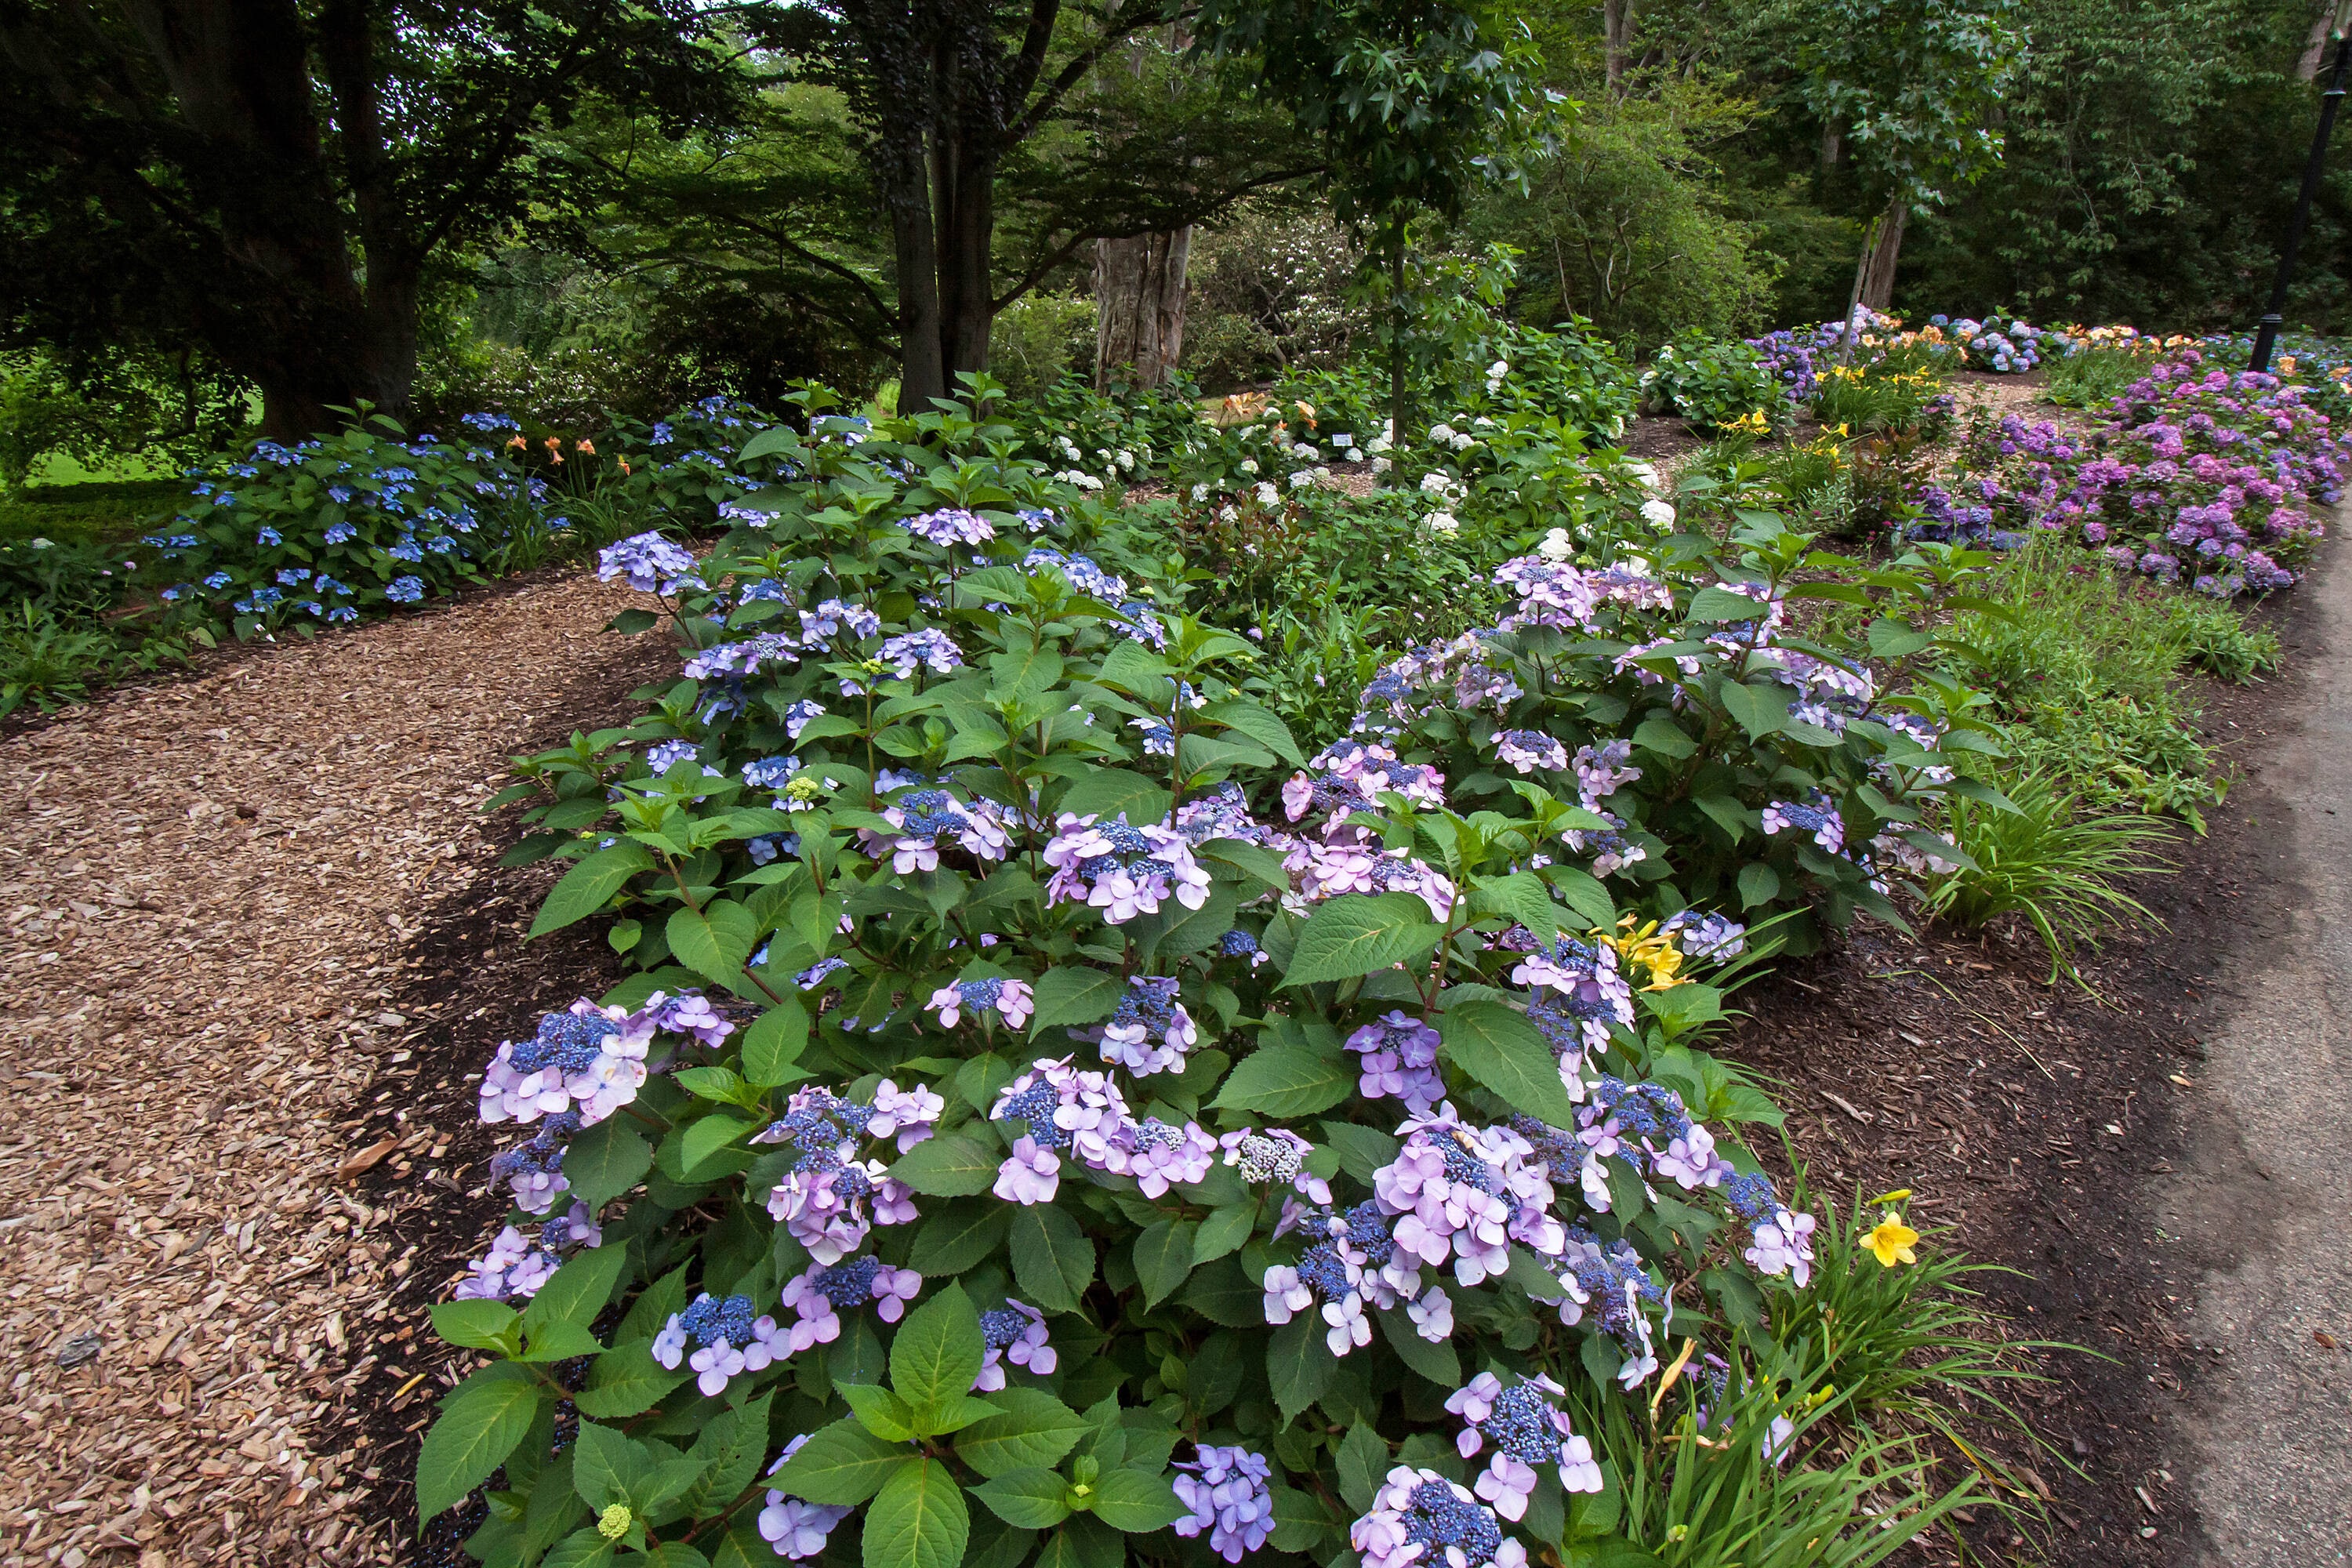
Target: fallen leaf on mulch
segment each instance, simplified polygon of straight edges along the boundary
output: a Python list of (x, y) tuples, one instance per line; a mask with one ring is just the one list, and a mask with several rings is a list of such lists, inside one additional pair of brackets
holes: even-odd
[(352, 1155), (337, 1167), (336, 1177), (340, 1180), (349, 1178), (371, 1169), (380, 1163), (398, 1146), (398, 1139), (386, 1137)]
[(1858, 1122), (1868, 1124), (1874, 1120), (1874, 1115), (1858, 1108), (1842, 1097), (1832, 1092), (1824, 1091), (1824, 1098), (1843, 1110), (1849, 1116)]

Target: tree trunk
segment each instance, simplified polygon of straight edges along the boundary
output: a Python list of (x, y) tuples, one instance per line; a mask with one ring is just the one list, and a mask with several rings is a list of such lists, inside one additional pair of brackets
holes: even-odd
[(1877, 236), (1864, 268), (1860, 303), (1874, 310), (1885, 311), (1890, 309), (1900, 252), (1907, 220), (1908, 205), (1899, 194), (1892, 200), (1878, 226)]
[(1851, 364), (1858, 333), (1857, 322), (1871, 258), (1883, 218), (1873, 218), (1866, 230), (1864, 246), (1859, 257), (1849, 302), (1840, 326), (1839, 350), (1835, 363), (1842, 369)]
[(2327, 42), (2334, 31), (2344, 25), (2348, 8), (2344, 0), (2322, 0), (2308, 31), (2305, 47), (2297, 63), (2295, 73), (2298, 81), (2315, 82), (2322, 65)]
[(1392, 330), (1390, 400), (1391, 405), (1390, 437), (1394, 450), (1401, 456), (1408, 444), (1407, 370), (1407, 342), (1408, 313), (1404, 289), (1406, 229), (1402, 221), (1395, 224), (1390, 237), (1390, 273), (1391, 291)]
[(950, 396), (955, 395), (958, 375), (986, 371), (994, 311), (992, 276), (995, 155), (971, 153), (970, 142), (959, 142), (945, 160), (952, 169), (952, 180), (940, 216), (940, 249), (941, 348)]
[(1094, 382), (1097, 391), (1106, 390), (1117, 371), (1134, 387), (1159, 387), (1173, 377), (1181, 357), (1188, 289), (1187, 271), (1192, 230), (1189, 226), (1172, 231), (1097, 241), (1094, 282), (1097, 319), (1097, 342)]
[(1630, 56), (1630, 45), (1633, 26), (1633, 0), (1604, 0), (1603, 10), (1606, 89), (1612, 102), (1622, 102), (1626, 95), (1625, 79)]
[[(415, 298), (414, 288), (388, 298), (391, 345), (406, 342), (407, 372), (379, 375), (366, 364), (367, 345), (381, 334), (352, 267), (352, 241), (323, 150), (302, 16), (290, 0), (125, 0), (121, 9), (166, 77), (181, 123), (203, 142), (205, 155), (190, 163), (198, 201), (213, 203), (220, 215), (225, 266), (255, 280), (257, 304), (218, 300), (205, 306), (199, 329), (224, 363), (255, 379), (264, 392), (265, 428), (276, 439), (294, 441), (330, 426), (330, 408), (397, 389), (391, 405), (404, 407), (414, 371)], [(355, 4), (331, 8), (362, 36), (367, 20)], [(338, 127), (347, 143), (365, 147), (369, 127)], [(330, 63), (365, 72), (365, 45), (357, 45), (352, 58)], [(365, 154), (343, 144), (344, 158)]]
[(913, 147), (891, 148), (880, 162), (878, 181), (893, 244), (897, 285), (901, 366), (897, 407), (903, 413), (929, 412), (933, 400), (947, 395), (947, 381), (940, 331), (941, 315), (931, 194), (925, 173), (919, 132)]

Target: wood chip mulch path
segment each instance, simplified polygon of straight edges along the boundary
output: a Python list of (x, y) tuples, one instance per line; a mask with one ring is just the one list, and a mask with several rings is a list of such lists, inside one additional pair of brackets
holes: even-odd
[(223, 661), (191, 679), (112, 693), (0, 744), (0, 1561), (68, 1567), (300, 1563), (344, 1567), (393, 1561), (395, 1526), (380, 1501), (390, 1468), (373, 1458), (353, 1408), (384, 1405), (417, 1330), (386, 1315), (405, 1275), (447, 1265), (397, 1244), (405, 1213), (450, 1197), (439, 1137), (401, 1108), (434, 1089), (402, 1069), (422, 1042), (393, 1005), (422, 910), (449, 908), (487, 868), (477, 805), (528, 742), (603, 717), (649, 669), (652, 637), (625, 641), (600, 629), (633, 595), (575, 574), (547, 577), (457, 606)]

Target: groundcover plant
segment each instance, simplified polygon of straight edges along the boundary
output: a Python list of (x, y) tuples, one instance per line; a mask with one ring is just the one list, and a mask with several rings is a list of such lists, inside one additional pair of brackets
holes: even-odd
[[(742, 503), (761, 518), (702, 561), (656, 534), (614, 545), (603, 569), (667, 600), (692, 651), (646, 722), (526, 763), (546, 849), (575, 856), (535, 929), (604, 916), (641, 973), (500, 1047), (480, 1083), (480, 1114), (527, 1135), (496, 1163), (516, 1213), (436, 1321), (445, 1337), (497, 1357), (449, 1393), (420, 1460), (423, 1516), (494, 1481), (474, 1552), (488, 1563), (860, 1558), (869, 1566), (1238, 1561), (1255, 1552), (1375, 1563), (1623, 1561), (1621, 1464), (1595, 1449), (1604, 1431), (1739, 1454), (1738, 1473), (1806, 1468), (1832, 1394), (1756, 1333), (1774, 1297), (1810, 1279), (1811, 1219), (1780, 1201), (1736, 1128), (1778, 1119), (1765, 1095), (1696, 1047), (1750, 933), (1654, 881), (1635, 910), (1601, 879), (1643, 858), (1611, 806), (1633, 773), (1629, 752), (1502, 723), (1508, 703), (1577, 707), (1570, 661), (1623, 658), (1618, 679), (1708, 734), (1814, 725), (1822, 752), (1875, 724), (1874, 752), (1935, 767), (1925, 741), (1805, 664), (1777, 634), (1774, 577), (1709, 582), (1526, 556), (1505, 566), (1521, 608), (1486, 642), (1387, 672), (1368, 695), (1359, 733), (1310, 757), (1237, 682), (1257, 654), (1233, 632), (1130, 596), (1034, 499), (1044, 476), (970, 458), (978, 426), (947, 413), (877, 426), (822, 416), (746, 445), (808, 477)], [(1754, 830), (1818, 879), (1854, 875), (1840, 810), (1780, 770)], [(1934, 1517), (1908, 1468), (1889, 1462), (1894, 1514), (1831, 1510), (1836, 1561), (1877, 1561)], [(1695, 616), (1705, 635), (1631, 647), (1620, 619)], [(1419, 759), (1423, 731), (1486, 758), (1482, 785)], [(1804, 546), (1777, 534), (1754, 548), (1792, 565)], [(1903, 793), (1864, 763), (1854, 795)]]

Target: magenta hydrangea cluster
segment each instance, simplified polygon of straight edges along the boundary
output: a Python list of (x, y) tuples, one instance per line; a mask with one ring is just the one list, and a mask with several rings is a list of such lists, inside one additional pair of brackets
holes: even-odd
[(2099, 550), (2119, 568), (2223, 597), (2283, 589), (2297, 581), (2294, 567), (2325, 531), (2313, 506), (2335, 504), (2352, 464), (2352, 435), (2309, 405), (2307, 389), (2265, 374), (2209, 365), (2201, 352), (2186, 348), (2163, 360), (2099, 415), (2099, 426), (2085, 435), (2011, 416), (1970, 436), (1966, 456), (1979, 471), (1960, 497), (2018, 528), (2062, 531)]

